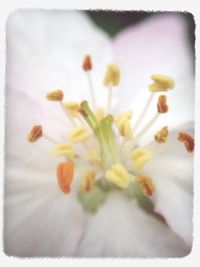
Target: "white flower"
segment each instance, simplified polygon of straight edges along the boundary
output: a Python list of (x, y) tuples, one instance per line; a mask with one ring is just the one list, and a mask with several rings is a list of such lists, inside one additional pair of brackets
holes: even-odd
[[(174, 14), (156, 15), (137, 26), (131, 27), (118, 35), (115, 39), (111, 40), (82, 13), (67, 11), (52, 12), (42, 11), (18, 11), (10, 17), (7, 26), (7, 87), (6, 91), (7, 105), (6, 119), (5, 224), (5, 252), (10, 255), (23, 256), (136, 256), (144, 257), (153, 256), (183, 256), (189, 253), (192, 242), (192, 154), (186, 150), (193, 150), (192, 130), (193, 126), (193, 90), (192, 61), (187, 42), (184, 20), (180, 15)], [(174, 78), (176, 88), (166, 93), (170, 113), (158, 115), (148, 124), (156, 110), (156, 104), (159, 93), (151, 94), (147, 88), (152, 73), (166, 74)], [(92, 99), (91, 108), (104, 104), (108, 111), (115, 115), (115, 131), (117, 138), (112, 138), (110, 127), (112, 116), (105, 120), (106, 125), (94, 121), (85, 101), (78, 109), (77, 102)], [(52, 153), (58, 155), (65, 153), (74, 163), (74, 176), (72, 165), (67, 166), (69, 180), (63, 184), (63, 165), (58, 165), (63, 159), (52, 157)], [(43, 136), (33, 145), (27, 142), (26, 135), (33, 125), (42, 125)], [(67, 103), (65, 105), (60, 101), (53, 103), (44, 99), (48, 91), (57, 89), (56, 96), (62, 101), (62, 90)], [(95, 140), (87, 141), (93, 133), (87, 126), (94, 123), (102, 154), (99, 156)], [(168, 83), (168, 87), (173, 87), (173, 81), (168, 77), (158, 75), (152, 77), (157, 82), (156, 87), (163, 86), (163, 80)], [(87, 61), (84, 72), (81, 67), (83, 57), (88, 53), (92, 56), (93, 67)], [(148, 109), (145, 117), (139, 116), (148, 98), (150, 94), (151, 105)], [(163, 126), (168, 126), (169, 138), (166, 129), (157, 134), (157, 139), (167, 141), (161, 144), (155, 142), (153, 137)], [(73, 124), (81, 125), (76, 116), (81, 111), (84, 126), (75, 130)], [(28, 139), (33, 141), (42, 134), (40, 126)], [(95, 91), (88, 90), (87, 74), (91, 83), (91, 75)], [(162, 96), (159, 103), (161, 109), (166, 109), (165, 100)], [(98, 110), (97, 118), (104, 116), (102, 109)], [(186, 143), (186, 147), (176, 139), (181, 131), (180, 140)], [(119, 138), (123, 139), (124, 145), (119, 149)], [(103, 134), (103, 143), (99, 141), (98, 133)], [(52, 146), (54, 139), (63, 145)], [(104, 88), (102, 80), (107, 69), (104, 84), (110, 88)], [(94, 177), (98, 178), (98, 186), (94, 186)], [(129, 112), (119, 116), (122, 112), (133, 110), (133, 114)], [(157, 213), (153, 212), (151, 203), (153, 203)], [(56, 177), (56, 168), (58, 173), (59, 186)], [(119, 83), (119, 88), (111, 88)], [(114, 60), (116, 64), (107, 65)], [(64, 194), (61, 189), (69, 194)], [(91, 150), (88, 156), (87, 150)]]

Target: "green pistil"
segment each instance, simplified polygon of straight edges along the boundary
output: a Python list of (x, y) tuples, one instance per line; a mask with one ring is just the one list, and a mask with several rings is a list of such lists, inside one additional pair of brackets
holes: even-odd
[(106, 150), (109, 150), (110, 154), (111, 154), (113, 159), (113, 163), (119, 162), (118, 154), (117, 153), (115, 144), (113, 131), (112, 129), (113, 117), (112, 115), (108, 115), (100, 122), (102, 126), (103, 127), (101, 127), (104, 138), (104, 139), (106, 142)]
[(113, 130), (112, 127), (113, 120), (113, 116), (111, 115), (106, 116), (106, 117), (99, 122), (90, 107), (87, 101), (82, 101), (81, 106), (80, 112), (82, 116), (91, 129), (94, 133), (97, 139), (100, 146), (102, 158), (103, 160), (103, 164), (105, 168), (106, 169), (110, 168), (113, 164), (119, 162), (119, 157), (116, 149)]
[(83, 117), (93, 131), (94, 129), (94, 127), (96, 127), (98, 123), (98, 121), (95, 115), (89, 106), (88, 102), (86, 101), (82, 101), (81, 106), (81, 107), (80, 111)]

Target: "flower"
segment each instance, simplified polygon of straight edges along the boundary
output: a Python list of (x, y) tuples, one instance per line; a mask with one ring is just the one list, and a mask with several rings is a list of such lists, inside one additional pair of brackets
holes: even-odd
[[(192, 71), (190, 53), (186, 40), (184, 21), (181, 15), (173, 14), (157, 15), (138, 26), (129, 28), (111, 40), (82, 13), (69, 11), (50, 12), (42, 11), (17, 11), (10, 17), (7, 26), (7, 111), (6, 140), (5, 223), (5, 252), (10, 255), (23, 256), (137, 256), (144, 257), (183, 256), (189, 253), (192, 240), (192, 147), (194, 143), (192, 136), (193, 121)], [(161, 95), (149, 92), (147, 87), (150, 83), (149, 77), (152, 73), (152, 82), (148, 89), (155, 91), (162, 90)], [(104, 102), (108, 99), (106, 111), (96, 105)], [(120, 149), (117, 143), (119, 136), (123, 140)], [(26, 135), (30, 129), (28, 139), (35, 144), (27, 142)], [(51, 155), (64, 157), (64, 161)], [(114, 138), (114, 126), (118, 139)], [(68, 102), (64, 105), (63, 98)], [(100, 144), (100, 154), (97, 149)]]

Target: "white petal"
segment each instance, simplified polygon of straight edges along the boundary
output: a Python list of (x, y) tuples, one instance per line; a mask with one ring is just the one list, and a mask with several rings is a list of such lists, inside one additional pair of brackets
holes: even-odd
[[(58, 88), (63, 90), (65, 94), (65, 99), (69, 101), (80, 101), (84, 99), (90, 100), (86, 73), (82, 69), (82, 62), (84, 57), (87, 53), (91, 54), (94, 66), (93, 79), (95, 89), (99, 100), (106, 96), (106, 89), (102, 88), (102, 80), (106, 65), (110, 60), (110, 40), (105, 33), (91, 23), (89, 19), (84, 13), (69, 11), (17, 11), (12, 14), (9, 19), (7, 25), (7, 86), (13, 89), (22, 91), (33, 96), (37, 101), (43, 100), (47, 92)], [(46, 107), (43, 103), (43, 112), (52, 117), (56, 110), (52, 111), (52, 103), (46, 103)]]
[[(156, 211), (162, 214), (172, 229), (179, 235), (190, 245), (192, 244), (192, 222), (193, 200), (193, 155), (187, 152), (183, 144), (177, 141), (178, 132), (172, 132), (167, 143), (160, 149), (161, 153), (157, 154), (145, 167), (144, 172), (152, 177), (155, 185), (155, 191), (152, 199), (155, 205)], [(192, 134), (192, 129), (184, 129), (186, 133)]]
[(79, 100), (82, 92), (87, 89), (87, 80), (81, 68), (83, 56), (87, 53), (91, 53), (94, 57), (95, 64), (99, 62), (101, 67), (108, 55), (109, 39), (94, 26), (90, 22), (83, 14), (77, 12), (17, 11), (9, 18), (7, 26), (7, 50), (6, 127), (6, 166), (5, 175), (6, 179), (5, 210), (5, 252), (10, 255), (25, 256), (65, 256), (74, 254), (83, 230), (84, 214), (75, 194), (65, 195), (58, 188), (55, 171), (58, 160), (52, 159), (48, 152), (51, 146), (41, 139), (35, 144), (30, 144), (26, 139), (27, 133), (34, 124), (43, 124), (46, 132), (60, 141), (65, 140), (69, 129), (68, 123), (57, 103), (51, 103), (45, 100), (45, 94), (49, 91), (59, 88), (63, 88), (68, 98)]
[(177, 257), (186, 255), (189, 251), (189, 250), (182, 240), (171, 231), (167, 226), (144, 211), (139, 207), (136, 201), (131, 202), (121, 196), (117, 193), (111, 193), (108, 198), (104, 206), (101, 207), (95, 216), (89, 216), (87, 228), (79, 248), (77, 255), (87, 256), (127, 257), (153, 257), (157, 256), (162, 257)]
[[(21, 179), (16, 179), (16, 177), (8, 172), (10, 179), (6, 181), (5, 208), (5, 227), (4, 231), (5, 249), (6, 254), (10, 255), (21, 256), (73, 256), (75, 252), (83, 231), (84, 221), (84, 215), (81, 207), (77, 201), (76, 196), (73, 192), (68, 195), (63, 194), (58, 187), (56, 181), (51, 181), (51, 177), (49, 175), (49, 180), (39, 181), (38, 180), (31, 183), (30, 178), (35, 179), (36, 177), (42, 179), (41, 175), (28, 177), (26, 173), (21, 175)], [(74, 185), (72, 190), (75, 190)]]
[[(13, 90), (11, 95), (7, 94), (8, 104), (8, 110), (6, 120), (6, 158), (5, 181), (5, 224), (4, 228), (5, 234), (5, 251), (8, 255), (25, 256), (65, 256), (74, 254), (78, 243), (83, 231), (84, 221), (84, 214), (82, 208), (76, 198), (77, 186), (73, 181), (73, 187), (69, 195), (64, 195), (59, 189), (56, 178), (56, 169), (57, 165), (62, 159), (54, 158), (49, 154), (49, 150), (52, 146), (41, 138), (36, 143), (32, 144), (27, 141), (26, 136), (32, 125), (37, 123), (41, 115), (39, 106), (37, 101), (22, 92)], [(61, 139), (65, 133), (61, 126), (58, 135)], [(45, 117), (41, 117), (41, 121), (44, 121)], [(32, 111), (35, 107), (35, 112)]]
[[(176, 86), (175, 89), (167, 93), (169, 106), (169, 112), (160, 119), (161, 123), (158, 122), (153, 130), (158, 129), (161, 125), (166, 123), (172, 127), (193, 119), (193, 106), (194, 101), (193, 92), (194, 87), (193, 82), (193, 77), (192, 73), (193, 65), (192, 53), (189, 44), (189, 38), (187, 34), (187, 25), (184, 16), (176, 14), (162, 14), (155, 15), (141, 23), (125, 30), (116, 37), (114, 43), (115, 58), (121, 69), (122, 74), (121, 85), (120, 89), (116, 93), (118, 98), (120, 110), (131, 108), (134, 110), (133, 120), (135, 121), (147, 100), (149, 93), (147, 86), (151, 83), (150, 77), (152, 73), (157, 73), (169, 75), (174, 78)], [(149, 111), (148, 112), (144, 123), (148, 121), (157, 110), (156, 106), (158, 93)]]

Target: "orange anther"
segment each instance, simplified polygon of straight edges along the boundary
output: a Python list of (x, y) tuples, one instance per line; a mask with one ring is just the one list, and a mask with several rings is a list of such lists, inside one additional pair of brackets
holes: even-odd
[(184, 143), (186, 150), (190, 153), (194, 151), (194, 138), (187, 134), (182, 132), (180, 132), (178, 138), (179, 141), (183, 143)]
[(60, 163), (57, 167), (57, 178), (59, 186), (63, 193), (69, 193), (70, 191), (70, 185), (72, 181), (73, 177), (74, 170), (74, 166), (73, 162), (69, 161), (68, 162)]
[(84, 71), (90, 71), (92, 69), (92, 65), (91, 56), (89, 55), (85, 55), (83, 62), (83, 63), (82, 67)]
[(154, 184), (153, 183), (151, 179), (151, 177), (144, 175), (140, 175), (136, 177), (136, 180), (138, 184), (139, 184), (142, 189), (144, 194), (147, 196), (151, 196), (155, 190)]
[(159, 143), (163, 143), (166, 142), (169, 132), (168, 131), (168, 127), (164, 127), (154, 135), (154, 137), (155, 141)]
[(167, 102), (167, 97), (165, 95), (161, 95), (160, 97), (159, 95), (157, 106), (159, 114), (160, 113), (166, 113), (168, 110), (168, 106), (166, 102)]
[(42, 138), (43, 133), (42, 130), (42, 126), (40, 125), (35, 125), (28, 134), (27, 138), (29, 142), (35, 143), (33, 142), (36, 142), (41, 136)]

